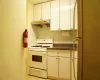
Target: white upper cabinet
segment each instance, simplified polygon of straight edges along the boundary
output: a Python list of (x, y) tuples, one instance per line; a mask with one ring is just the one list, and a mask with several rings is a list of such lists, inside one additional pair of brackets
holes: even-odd
[(37, 21), (43, 19), (41, 20), (45, 20), (50, 19), (50, 28), (52, 31), (57, 30), (68, 30), (77, 29), (77, 21), (78, 23), (77, 18), (77, 6), (75, 7), (75, 11), (74, 13), (75, 0), (54, 0), (52, 1), (39, 4), (35, 4), (34, 7), (34, 21)]
[(71, 30), (71, 20), (72, 22), (71, 17), (71, 0), (60, 0), (60, 26), (61, 30)]
[(50, 19), (50, 2), (46, 2), (42, 4), (42, 19), (45, 20)]
[[(54, 0), (56, 1), (52, 1), (51, 4), (51, 30), (68, 30), (77, 29), (77, 6), (75, 9), (75, 17), (74, 14), (74, 10), (75, 0)], [(74, 25), (73, 24), (73, 20), (75, 24), (75, 28), (73, 27)], [(76, 18), (75, 19), (75, 20), (72, 19)]]
[(51, 24), (50, 29), (53, 30), (59, 30), (59, 22), (60, 24), (59, 19), (59, 0), (53, 0), (55, 1), (51, 1), (51, 22), (50, 26)]
[(34, 13), (33, 16), (34, 14), (33, 18), (34, 16), (34, 21), (45, 20), (50, 19), (50, 2), (47, 2), (43, 3), (34, 5)]
[(41, 20), (42, 16), (41, 18), (41, 11), (42, 13), (41, 8), (41, 4), (36, 4), (38, 5), (34, 5), (33, 16), (34, 21), (38, 21)]

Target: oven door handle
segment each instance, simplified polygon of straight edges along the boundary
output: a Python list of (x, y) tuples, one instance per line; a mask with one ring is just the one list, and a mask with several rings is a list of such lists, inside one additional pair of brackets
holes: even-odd
[(35, 71), (40, 71), (40, 69), (36, 69), (32, 68), (31, 69), (37, 70)]
[(43, 56), (47, 55), (42, 53), (40, 54), (32, 54), (34, 55), (39, 56)]
[(39, 51), (34, 51), (37, 53), (45, 53), (47, 52)]

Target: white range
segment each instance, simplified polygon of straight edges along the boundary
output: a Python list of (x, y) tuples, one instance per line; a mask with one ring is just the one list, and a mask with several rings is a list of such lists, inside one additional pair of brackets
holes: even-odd
[(47, 48), (49, 47), (53, 47), (53, 40), (51, 39), (37, 39), (37, 44), (33, 46), (32, 45), (30, 49), (29, 47), (28, 54), (28, 73), (29, 75), (38, 77), (43, 78), (47, 78)]

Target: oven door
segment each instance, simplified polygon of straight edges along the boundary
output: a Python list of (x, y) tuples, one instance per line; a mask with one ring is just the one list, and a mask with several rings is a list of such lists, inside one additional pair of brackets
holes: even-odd
[(28, 59), (28, 63), (29, 67), (31, 67), (39, 69), (46, 69), (46, 52), (38, 51), (29, 51)]

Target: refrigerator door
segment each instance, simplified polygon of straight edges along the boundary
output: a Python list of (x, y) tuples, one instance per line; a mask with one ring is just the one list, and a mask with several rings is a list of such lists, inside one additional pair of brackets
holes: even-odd
[[(81, 80), (81, 79), (79, 79), (79, 77), (80, 75), (79, 75), (80, 72), (79, 71), (80, 70), (80, 66), (81, 64), (80, 63), (81, 61), (80, 61), (80, 58), (81, 58), (80, 54), (79, 54), (82, 48), (82, 28), (81, 28), (82, 26), (79, 23), (81, 23), (79, 12), (80, 11), (80, 5), (79, 5), (80, 3), (77, 2), (77, 0), (76, 1), (74, 6), (74, 11), (73, 11), (73, 28), (72, 29), (73, 29), (73, 51), (72, 51), (72, 56), (71, 55), (72, 65), (71, 68), (72, 68), (72, 74), (71, 77), (72, 77), (72, 80), (78, 80), (78, 79)], [(76, 29), (76, 24), (78, 24)], [(79, 2), (81, 2), (79, 1)], [(78, 14), (76, 15), (76, 14)], [(78, 20), (76, 21), (76, 20)], [(78, 15), (78, 16), (77, 15)], [(76, 22), (77, 22), (77, 23)]]

